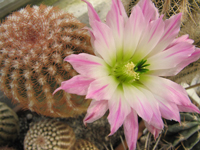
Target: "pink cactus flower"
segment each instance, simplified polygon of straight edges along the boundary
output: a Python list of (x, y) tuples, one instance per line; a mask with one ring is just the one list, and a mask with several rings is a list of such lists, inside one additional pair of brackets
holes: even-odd
[(96, 56), (83, 53), (77, 54), (72, 54), (63, 60), (70, 62), (74, 68), (79, 74), (69, 80), (62, 82), (61, 86), (54, 91), (63, 90), (69, 93), (81, 95), (86, 95), (86, 99), (92, 99), (83, 123), (90, 123), (100, 118), (109, 110), (108, 120), (111, 127), (111, 131), (109, 135), (113, 134), (123, 125), (127, 143), (130, 150), (135, 150), (138, 133), (138, 116), (143, 119), (148, 130), (157, 138), (164, 126), (162, 118), (171, 119), (180, 122), (180, 116), (179, 112), (195, 112), (200, 113), (199, 109), (192, 103), (188, 97), (186, 92), (183, 87), (171, 81), (159, 76), (171, 76), (175, 75), (179, 72), (186, 66), (200, 57), (200, 49), (196, 48), (192, 45), (193, 41), (186, 35), (176, 38), (180, 29), (181, 17), (180, 13), (166, 20), (162, 19), (163, 15), (159, 16), (158, 10), (150, 0), (140, 0), (133, 8), (129, 19), (120, 0), (112, 0), (111, 10), (108, 12), (105, 23), (101, 21), (91, 4), (85, 0), (83, 0), (88, 6), (89, 21), (91, 26), (88, 30), (91, 35), (91, 41)]

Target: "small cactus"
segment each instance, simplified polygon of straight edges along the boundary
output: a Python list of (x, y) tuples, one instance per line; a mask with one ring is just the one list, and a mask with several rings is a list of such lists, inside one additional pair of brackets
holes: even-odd
[(62, 122), (54, 120), (55, 119), (45, 119), (47, 120), (42, 120), (32, 126), (27, 133), (24, 140), (24, 150), (66, 150), (70, 150), (73, 145), (74, 145), (75, 141), (75, 135), (72, 128), (70, 127), (66, 124)]
[(18, 11), (7, 17), (6, 21), (0, 25), (0, 87), (3, 92), (4, 90), (5, 95), (14, 100), (14, 102), (19, 102), (24, 109), (29, 109), (43, 115), (54, 117), (73, 117), (82, 113), (85, 112), (91, 100), (87, 100), (82, 96), (67, 93), (63, 91), (59, 91), (54, 95), (52, 95), (53, 91), (58, 88), (61, 82), (70, 78), (77, 74), (77, 73), (68, 62), (64, 62), (63, 59), (67, 56), (73, 53), (77, 54), (83, 52), (92, 54), (93, 52), (90, 42), (90, 37), (87, 31), (81, 29), (86, 26), (81, 23), (72, 15), (57, 9), (58, 8), (42, 5), (39, 6), (27, 7)]
[(95, 145), (88, 141), (82, 139), (78, 139), (75, 143), (72, 149), (73, 150), (99, 150)]
[(7, 144), (5, 143), (13, 142), (17, 137), (19, 133), (19, 122), (18, 117), (15, 112), (4, 103), (0, 102), (0, 145)]
[(178, 148), (178, 150), (189, 150), (193, 149), (196, 150), (200, 148), (200, 115), (195, 113), (196, 114), (186, 113), (181, 113), (181, 123), (171, 121), (167, 121), (167, 125), (168, 124), (164, 133), (163, 140), (164, 141), (165, 141), (172, 144), (172, 146)]
[[(182, 13), (182, 22), (186, 21), (188, 17), (191, 17), (192, 12), (197, 12), (199, 9), (198, 2), (195, 1), (197, 0), (151, 0), (158, 9), (159, 13), (164, 15), (163, 18), (165, 19), (169, 18), (173, 15), (175, 15), (179, 13)], [(129, 7), (127, 7), (127, 13), (130, 14), (132, 7), (140, 0), (129, 0)]]
[(5, 146), (1, 147), (0, 146), (0, 150), (16, 150), (16, 149), (11, 147)]

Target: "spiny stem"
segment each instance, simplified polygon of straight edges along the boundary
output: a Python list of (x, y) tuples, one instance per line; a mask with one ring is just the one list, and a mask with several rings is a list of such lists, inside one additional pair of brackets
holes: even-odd
[(186, 90), (189, 89), (200, 86), (200, 83), (193, 85), (185, 88)]
[(151, 132), (148, 132), (145, 144), (145, 146), (144, 150), (147, 150), (148, 145), (148, 141), (150, 133)]
[(126, 148), (125, 144), (121, 135), (120, 134), (120, 139), (123, 146), (124, 150), (126, 150)]
[(152, 150), (155, 150), (160, 140), (161, 136), (161, 134), (160, 134)]
[(105, 143), (103, 143), (103, 144), (106, 149), (107, 150), (109, 150)]
[(141, 149), (138, 142), (137, 141), (137, 145), (136, 145), (138, 150), (142, 150)]
[(110, 142), (110, 146), (111, 150), (114, 150), (112, 144)]

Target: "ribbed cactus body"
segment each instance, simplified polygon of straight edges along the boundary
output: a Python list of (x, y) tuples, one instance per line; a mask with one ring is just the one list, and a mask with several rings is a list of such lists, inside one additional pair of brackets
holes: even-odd
[(196, 150), (198, 146), (200, 149), (200, 115), (198, 114), (185, 113), (181, 113), (181, 124), (173, 122), (173, 123), (168, 121), (168, 126), (166, 129), (164, 137), (163, 135), (163, 140), (168, 142), (172, 144), (174, 147), (178, 147), (178, 150), (189, 150), (193, 149)]
[(74, 145), (75, 141), (75, 135), (72, 128), (70, 127), (66, 124), (62, 122), (52, 119), (45, 119), (47, 120), (42, 120), (36, 123), (30, 128), (25, 137), (24, 142), (24, 150), (70, 150), (73, 145)]
[(4, 147), (0, 147), (0, 150), (16, 150), (16, 149), (11, 147), (5, 146)]
[(75, 143), (72, 149), (73, 150), (99, 150), (94, 144), (88, 141), (82, 139), (78, 139)]
[(84, 24), (80, 23), (76, 18), (69, 14), (59, 10), (57, 8), (41, 5), (40, 7), (36, 6), (31, 7), (27, 6), (26, 8), (14, 13), (7, 18), (6, 21), (1, 24), (0, 29), (0, 88), (4, 91), (5, 95), (17, 102), (21, 103), (24, 109), (29, 109), (43, 115), (54, 117), (71, 117), (75, 115), (83, 113), (86, 109), (90, 102), (90, 100), (85, 100), (84, 97), (67, 93), (63, 91), (59, 91), (54, 95), (52, 95), (53, 91), (60, 86), (62, 81), (72, 78), (77, 73), (68, 62), (64, 62), (63, 59), (70, 54), (87, 53), (93, 53), (90, 43), (90, 37), (86, 30), (82, 30)]
[(15, 112), (4, 103), (0, 102), (0, 145), (12, 142), (16, 139), (19, 133), (19, 122), (18, 117)]

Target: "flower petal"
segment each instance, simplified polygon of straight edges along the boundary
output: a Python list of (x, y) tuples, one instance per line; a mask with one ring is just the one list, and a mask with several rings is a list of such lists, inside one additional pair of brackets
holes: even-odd
[(144, 120), (145, 125), (150, 132), (154, 135), (154, 139), (156, 140), (162, 130), (163, 129), (159, 129), (150, 124), (145, 121)]
[(151, 52), (148, 56), (149, 57), (150, 57), (164, 50), (175, 38), (178, 34), (180, 30), (181, 18), (181, 13), (178, 14), (173, 16), (168, 19), (164, 20), (165, 26), (164, 32), (162, 37), (158, 43)]
[(182, 112), (195, 112), (200, 113), (199, 109), (193, 104), (192, 103), (189, 105), (178, 105), (179, 111)]
[(149, 122), (151, 119), (153, 115), (153, 110), (152, 112), (150, 101), (149, 103), (148, 96), (147, 98), (145, 94), (144, 96), (144, 93), (135, 87), (131, 85), (129, 85), (123, 84), (124, 94), (125, 97), (127, 102), (128, 102), (131, 107), (135, 110), (138, 115), (146, 121)]
[(119, 10), (120, 15), (123, 16), (125, 23), (128, 19), (128, 17), (124, 7), (121, 1), (122, 0), (116, 0), (116, 3)]
[(123, 92), (121, 89), (117, 89), (110, 100), (108, 102), (109, 107), (109, 111), (108, 120), (111, 127), (111, 131), (109, 135), (110, 135), (114, 134), (123, 123), (127, 115), (131, 112), (131, 108), (130, 107), (127, 103), (124, 97)]
[(98, 15), (91, 4), (91, 3), (86, 0), (81, 0), (83, 1), (87, 4), (88, 8), (88, 12), (89, 20), (90, 24), (92, 24), (92, 22), (96, 20), (97, 21), (101, 22), (101, 21)]
[(156, 99), (159, 105), (159, 109), (161, 113), (161, 116), (166, 119), (170, 120), (172, 119), (176, 121), (180, 122), (180, 117), (179, 110), (176, 104), (171, 102), (166, 101), (166, 100), (159, 96), (155, 95), (154, 96)]
[(150, 122), (147, 123), (149, 123), (155, 127), (155, 128), (159, 129), (163, 129), (164, 126), (161, 115), (159, 108), (158, 102), (156, 100), (153, 94), (148, 90), (141, 86), (142, 87), (138, 87), (138, 89), (144, 93), (144, 95), (146, 95), (151, 105), (151, 108), (153, 112), (153, 115)]
[(170, 42), (170, 46), (169, 44), (168, 47), (165, 49), (167, 49), (179, 43), (185, 42), (191, 44), (193, 44), (194, 40), (190, 39), (189, 40), (189, 35), (183, 35), (173, 40), (171, 44)]
[(103, 57), (103, 58), (108, 64), (112, 66), (115, 63), (116, 59), (116, 50), (114, 38), (111, 30), (106, 24), (102, 23), (98, 15), (92, 6), (88, 1), (84, 0), (83, 1), (87, 3), (88, 7), (88, 12), (91, 28), (92, 26), (92, 31), (91, 30), (90, 33), (92, 32), (93, 37), (93, 39), (96, 39), (93, 41), (93, 45), (95, 49), (95, 52)]
[(148, 59), (148, 63), (151, 65), (147, 68), (150, 70), (168, 69), (174, 68), (175, 67), (185, 59), (186, 59), (191, 56), (191, 54), (195, 51), (195, 47), (189, 43), (183, 42), (182, 42), (173, 46), (168, 49), (153, 56), (149, 58)]
[(161, 38), (163, 34), (164, 30), (164, 23), (162, 19), (162, 17), (159, 18), (159, 19), (151, 21), (151, 22), (146, 24), (146, 27), (144, 31), (138, 44), (137, 49), (133, 57), (133, 60), (139, 59), (137, 60), (139, 61), (148, 55), (157, 44)]
[[(117, 1), (116, 0), (112, 0), (111, 10), (108, 13), (106, 17), (106, 23), (110, 28), (112, 32), (115, 42), (115, 43), (117, 50), (117, 57), (119, 57), (118, 60), (120, 59), (121, 61), (122, 53), (123, 38), (124, 24), (124, 19), (122, 15), (120, 13), (120, 9), (117, 4)], [(121, 3), (120, 0), (119, 3)]]
[(123, 54), (124, 60), (126, 60), (130, 59), (133, 55), (136, 49), (142, 34), (144, 29), (145, 29), (146, 25), (145, 19), (143, 15), (142, 11), (140, 7), (136, 5), (137, 6), (133, 7), (132, 12), (125, 26), (124, 31), (124, 49), (123, 47), (124, 52)]
[(155, 95), (157, 95), (161, 97), (167, 101), (172, 102), (178, 105), (190, 105), (191, 103), (184, 88), (180, 85), (167, 79), (162, 78), (160, 77), (149, 75), (141, 75), (140, 78), (140, 82), (145, 86)]
[(60, 87), (56, 89), (53, 93), (54, 94), (58, 91), (60, 90), (64, 90), (69, 93), (80, 95), (85, 95), (87, 94), (87, 90), (91, 82), (95, 80), (94, 79), (88, 78), (81, 75), (76, 75), (78, 76), (75, 76), (72, 78), (66, 81), (64, 81), (62, 82)]
[(141, 7), (139, 8), (141, 8), (146, 20), (149, 21), (150, 21), (158, 19), (159, 15), (158, 10), (155, 6), (151, 0), (140, 0), (137, 5)]
[[(95, 37), (92, 30), (92, 29), (88, 27), (86, 27), (82, 28), (88, 30), (89, 33), (91, 38), (90, 42), (93, 48), (94, 46)], [(95, 55), (99, 57), (101, 57), (95, 49), (93, 49)]]
[(137, 140), (139, 127), (138, 126), (138, 119), (137, 114), (132, 108), (131, 111), (127, 117), (126, 118), (123, 125), (124, 126), (124, 130), (126, 141), (130, 150), (134, 150), (136, 147)]
[(94, 43), (94, 47), (98, 54), (100, 54), (103, 59), (111, 66), (113, 66), (115, 64), (116, 60), (116, 48), (113, 34), (111, 29), (105, 24), (100, 22), (94, 21), (92, 28), (93, 29), (93, 33), (95, 38)]
[(81, 54), (72, 54), (66, 57), (64, 60), (70, 62), (75, 70), (82, 75), (91, 78), (97, 78), (101, 77), (106, 76), (109, 74), (109, 70), (106, 63), (105, 63), (103, 59), (99, 58), (99, 57), (84, 53), (79, 53)]
[[(175, 75), (183, 69), (184, 67), (197, 60), (200, 58), (200, 49), (198, 48), (194, 48), (194, 52), (191, 55), (184, 59), (178, 64), (174, 67), (169, 69), (162, 69), (151, 71), (152, 76), (153, 75), (162, 76), (170, 76)], [(168, 49), (178, 44), (186, 43), (190, 45), (191, 43), (192, 45), (193, 41), (194, 40), (188, 39), (188, 35), (183, 35), (185, 36), (182, 36), (174, 40), (167, 48)]]
[(185, 59), (176, 66), (174, 68), (168, 69), (164, 69), (151, 71), (152, 76), (153, 75), (160, 76), (173, 76), (177, 74), (185, 67), (191, 63), (197, 61), (200, 57), (200, 50), (199, 48), (195, 48), (195, 52), (191, 54), (188, 58)]
[[(189, 57), (185, 59), (181, 62), (174, 68), (169, 70), (169, 72), (168, 75), (176, 75), (178, 73), (185, 67), (191, 63), (197, 61), (200, 57), (200, 48), (195, 48), (195, 52), (192, 53)], [(173, 73), (169, 74), (171, 71)]]
[(111, 76), (105, 76), (107, 77), (103, 77), (93, 81), (90, 85), (88, 89), (88, 92), (86, 96), (87, 99), (104, 100), (109, 100), (113, 95), (119, 83), (119, 82), (115, 80), (117, 79), (113, 79), (115, 78)]
[(87, 113), (84, 119), (84, 124), (89, 123), (90, 123), (97, 120), (103, 116), (106, 112), (108, 109), (108, 102), (105, 100), (98, 101), (94, 100), (92, 100), (87, 110)]

